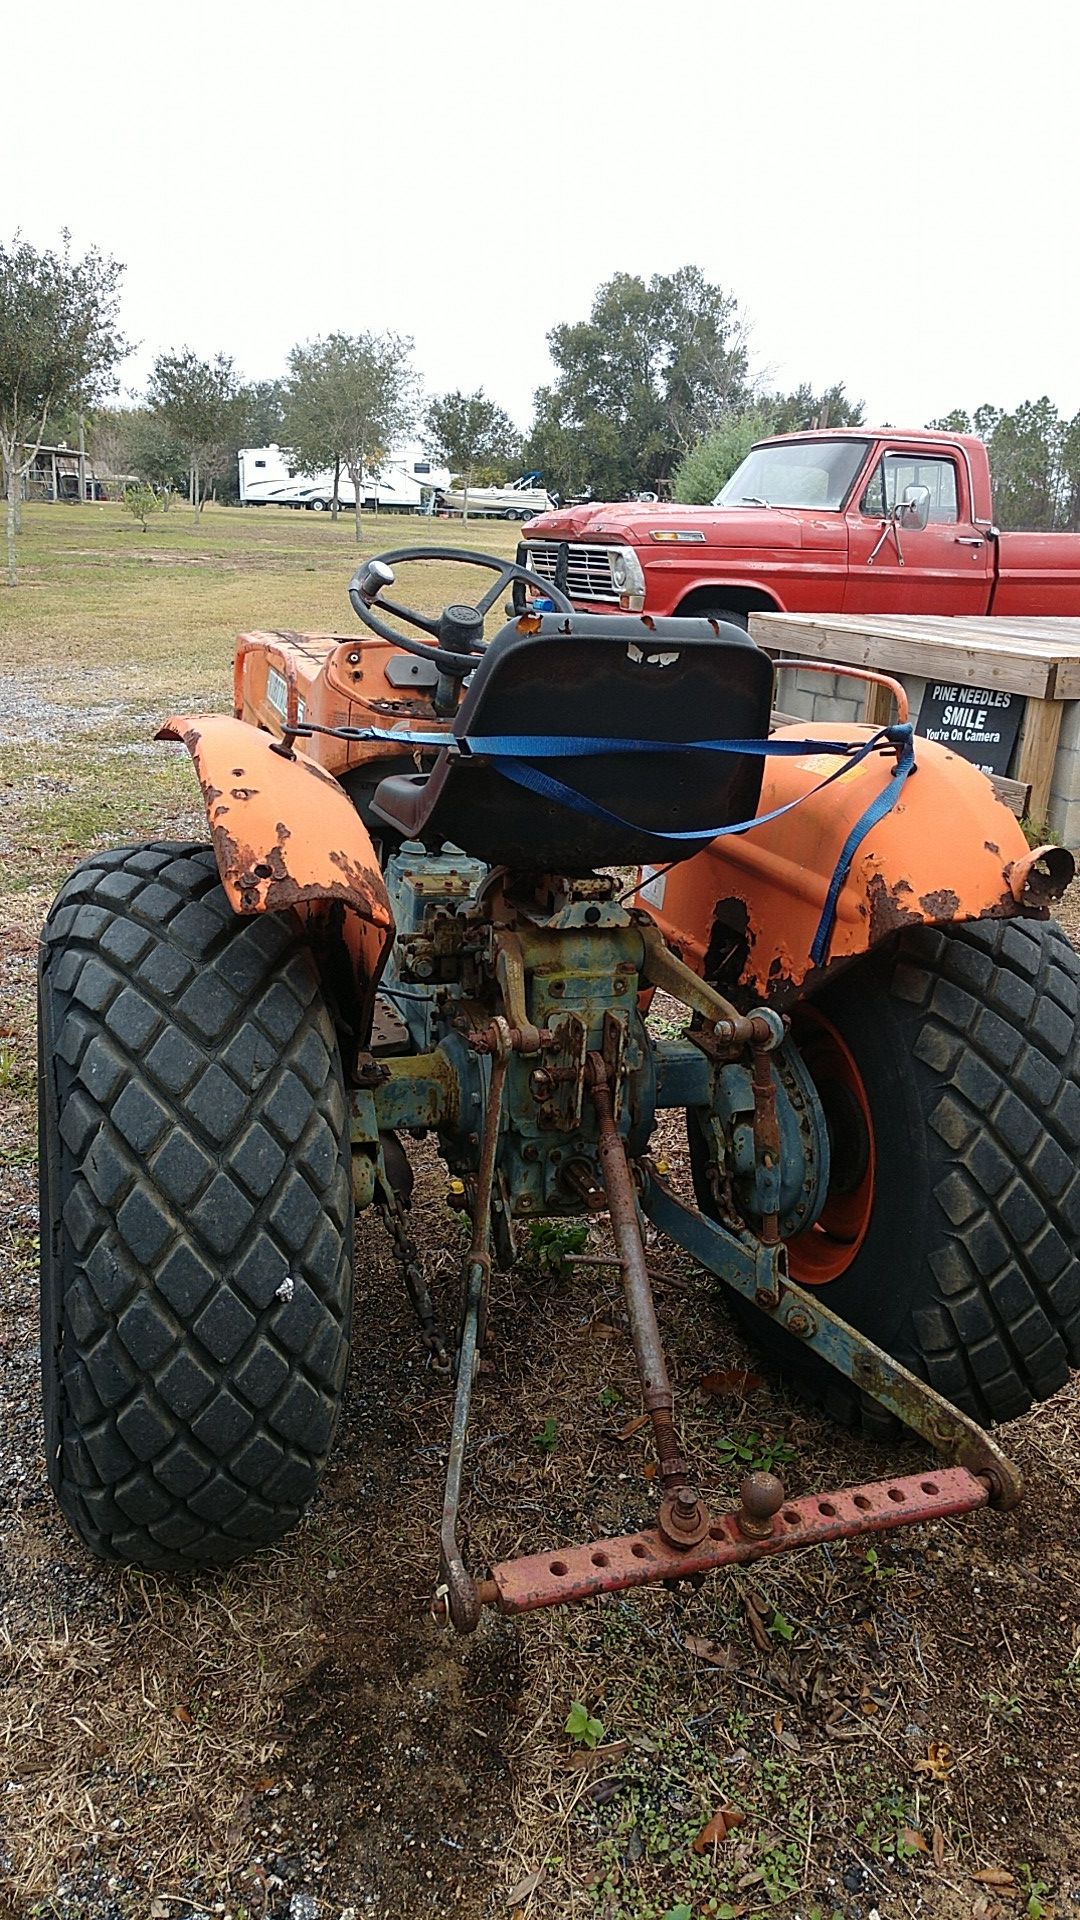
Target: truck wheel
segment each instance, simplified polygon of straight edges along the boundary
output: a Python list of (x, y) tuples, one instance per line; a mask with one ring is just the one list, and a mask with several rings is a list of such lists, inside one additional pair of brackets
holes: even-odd
[(39, 981), (42, 1369), (47, 1471), (64, 1516), (85, 1544), (102, 1557), (156, 1569), (221, 1564), (282, 1535), (316, 1490), (334, 1432), (348, 1359), (352, 1277), (352, 1202), (348, 1112), (337, 1042), (300, 924), (289, 915), (235, 916), (207, 847), (155, 843), (91, 857), (65, 883), (45, 923)]
[(692, 606), (684, 613), (682, 608), (678, 610), (680, 617), (689, 617), (715, 620), (736, 626), (744, 632), (748, 632), (748, 617), (747, 613), (730, 609), (721, 605)]
[[(1061, 1387), (1080, 1354), (1080, 962), (1057, 923), (982, 920), (948, 929), (914, 928), (881, 953), (851, 968), (821, 995), (794, 1010), (793, 1032), (825, 1107), (832, 1148), (832, 1181), (819, 1223), (788, 1243), (791, 1276), (965, 1411), (985, 1423), (1014, 1418)], [(867, 1427), (891, 1425), (886, 1417), (758, 1310), (739, 1301), (739, 1315), (757, 1340), (830, 1410), (849, 1420), (861, 1411)], [(709, 1205), (701, 1134), (691, 1143), (699, 1202)]]

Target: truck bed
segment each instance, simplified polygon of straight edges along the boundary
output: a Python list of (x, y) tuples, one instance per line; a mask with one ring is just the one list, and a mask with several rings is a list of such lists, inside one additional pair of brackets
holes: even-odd
[(1060, 532), (1005, 531), (997, 537), (996, 572), (989, 611), (996, 616), (1035, 617), (1074, 616), (1080, 604), (1080, 533)]

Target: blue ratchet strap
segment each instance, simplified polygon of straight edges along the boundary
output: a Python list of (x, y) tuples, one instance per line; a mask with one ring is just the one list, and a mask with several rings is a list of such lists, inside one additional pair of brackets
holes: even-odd
[(752, 755), (759, 757), (796, 757), (810, 753), (844, 755), (852, 765), (873, 749), (888, 744), (889, 729), (882, 729), (867, 741), (856, 744), (825, 739), (797, 740), (769, 738), (677, 741), (643, 741), (614, 737), (519, 735), (469, 735), (459, 738), (449, 732), (430, 732), (405, 728), (393, 729), (372, 727), (327, 729), (337, 737), (357, 742), (376, 741), (412, 747), (435, 748), (469, 757), (504, 758), (518, 760), (587, 757), (620, 753), (643, 754), (695, 752)]
[[(472, 736), (458, 741), (452, 734), (376, 728), (339, 730), (350, 737), (453, 750), (486, 759), (503, 777), (547, 800), (623, 829), (659, 840), (681, 842), (739, 835), (780, 818), (822, 791), (872, 753), (887, 745), (897, 753), (889, 780), (852, 827), (838, 856), (811, 949), (811, 960), (818, 966), (827, 958), (839, 896), (855, 854), (865, 837), (896, 805), (909, 774), (916, 769), (913, 728), (907, 723), (882, 728), (857, 746), (849, 741), (767, 739), (673, 742), (648, 742), (596, 736)], [(728, 753), (766, 757), (796, 757), (808, 754), (842, 754), (844, 763), (806, 793), (768, 813), (738, 823), (679, 831), (645, 827), (628, 821), (528, 762), (534, 759), (588, 757), (617, 753), (657, 754), (674, 752)]]
[(909, 775), (916, 769), (913, 726), (908, 723), (884, 730), (897, 751), (897, 758), (888, 781), (852, 827), (838, 857), (809, 954), (814, 965), (823, 965), (828, 953), (839, 895), (848, 875), (854, 855), (865, 837), (894, 807)]
[[(743, 742), (744, 750), (765, 754), (775, 751), (818, 752), (839, 751), (845, 755), (844, 764), (803, 795), (767, 813), (735, 824), (675, 832), (645, 827), (629, 822), (548, 774), (515, 758), (493, 758), (492, 764), (505, 777), (541, 797), (629, 831), (648, 834), (651, 838), (675, 842), (733, 836), (776, 820), (819, 793), (884, 744), (894, 748), (897, 758), (887, 783), (852, 827), (837, 859), (811, 949), (811, 960), (818, 966), (827, 958), (839, 895), (858, 848), (868, 832), (893, 809), (915, 764), (912, 725), (904, 724), (882, 729), (852, 752), (851, 743), (830, 743), (821, 741)], [(555, 743), (542, 740), (531, 744), (530, 751), (542, 758)], [(715, 750), (738, 750), (735, 743), (715, 743)], [(695, 743), (706, 749), (714, 743)], [(524, 739), (514, 744), (524, 748)]]

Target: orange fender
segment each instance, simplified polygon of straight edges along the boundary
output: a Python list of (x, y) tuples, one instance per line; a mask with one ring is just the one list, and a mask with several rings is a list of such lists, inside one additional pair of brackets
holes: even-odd
[[(873, 754), (785, 817), (737, 836), (719, 838), (701, 853), (651, 880), (646, 868), (635, 903), (646, 909), (684, 960), (699, 973), (722, 976), (730, 991), (738, 982), (751, 997), (783, 1005), (833, 969), (862, 955), (907, 924), (937, 924), (1044, 911), (1047, 900), (1059, 897), (1072, 874), (1072, 858), (1060, 848), (1031, 851), (1018, 822), (977, 769), (940, 744), (920, 739), (915, 742), (916, 763), (894, 808), (862, 840), (838, 899), (828, 958), (815, 969), (809, 955), (838, 857), (850, 830), (891, 775), (893, 753)], [(811, 791), (841, 764), (838, 756), (810, 751), (804, 758), (767, 759), (758, 812), (765, 813)], [(859, 742), (868, 736), (868, 728), (803, 722), (777, 729), (774, 738)]]
[[(391, 908), (373, 845), (363, 824), (339, 782), (297, 747), (289, 757), (274, 751), (274, 736), (233, 717), (213, 715), (171, 717), (156, 737), (183, 742), (192, 757), (204, 797), (213, 846), (223, 887), (237, 914), (294, 911), (305, 920), (318, 958), (330, 980), (338, 1018), (346, 1017), (360, 1047), (369, 1039), (374, 992), (394, 932)], [(352, 965), (344, 973), (339, 962), (343, 944)]]

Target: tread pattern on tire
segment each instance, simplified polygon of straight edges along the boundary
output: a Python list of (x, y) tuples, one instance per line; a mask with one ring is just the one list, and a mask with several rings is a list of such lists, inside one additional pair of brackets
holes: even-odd
[(923, 1068), (927, 1123), (943, 1150), (934, 1156), (932, 1198), (938, 1214), (938, 1249), (930, 1256), (937, 1300), (916, 1310), (914, 1322), (928, 1380), (946, 1398), (986, 1419), (1009, 1420), (1059, 1388), (1080, 1360), (1080, 1015), (1080, 960), (1057, 923), (982, 920), (943, 931), (924, 927), (906, 933), (898, 944), (889, 982), (891, 993), (914, 1011), (913, 1055)]
[[(907, 1153), (894, 1151), (876, 1175), (890, 1182), (892, 1233), (863, 1248), (846, 1277), (822, 1289), (821, 1298), (984, 1425), (1015, 1418), (1062, 1387), (1080, 1359), (1080, 960), (1058, 923), (989, 918), (941, 928), (913, 926), (824, 989), (819, 1005), (839, 1026), (891, 1035), (877, 1066), (876, 1099), (897, 1098), (907, 1126)], [(733, 1296), (729, 1308), (751, 1336), (830, 1417), (886, 1438), (896, 1435), (897, 1422), (748, 1302)], [(699, 1170), (694, 1173), (699, 1202), (708, 1212), (710, 1199)], [(894, 1079), (881, 1078), (886, 1057)]]
[(313, 1494), (331, 1442), (348, 1359), (353, 1257), (348, 1112), (335, 1036), (299, 925), (286, 916), (236, 917), (225, 898), (210, 849), (161, 843), (94, 856), (71, 876), (52, 907), (43, 938), (43, 1344), (49, 1473), (61, 1507), (80, 1537), (103, 1557), (156, 1567), (224, 1563), (285, 1533)]

